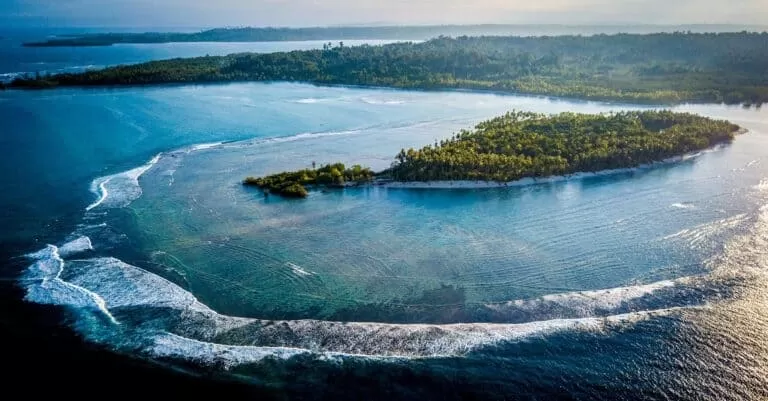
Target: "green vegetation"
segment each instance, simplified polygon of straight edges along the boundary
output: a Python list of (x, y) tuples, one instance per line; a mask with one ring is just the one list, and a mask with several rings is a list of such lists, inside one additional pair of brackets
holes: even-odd
[(701, 32), (750, 30), (755, 31), (763, 31), (767, 27), (759, 26), (746, 27), (742, 25), (738, 26), (717, 25), (713, 26), (701, 25), (675, 26), (643, 25), (632, 26), (624, 25), (609, 26), (524, 25), (486, 24), (480, 25), (399, 26), (353, 27), (308, 27), (304, 28), (262, 27), (220, 28), (188, 33), (174, 32), (118, 33), (101, 33), (74, 35), (65, 35), (42, 41), (25, 43), (24, 46), (33, 47), (102, 46), (130, 43), (210, 42), (254, 42), (277, 41), (340, 40), (373, 40), (377, 39), (396, 40), (423, 40), (440, 36), (532, 36), (555, 35), (588, 35), (602, 33), (648, 33), (692, 30)]
[(191, 33), (161, 33), (157, 32), (137, 33), (105, 33), (58, 37), (39, 42), (28, 42), (23, 46), (32, 47), (104, 46), (109, 46), (114, 44), (135, 43), (205, 42), (257, 42), (325, 40), (329, 39), (342, 40), (374, 40), (378, 39), (399, 40), (420, 40), (445, 35), (457, 36), (462, 35), (499, 35), (522, 34), (530, 31), (531, 27), (504, 25), (470, 25), (468, 26), (392, 26), (370, 27), (316, 27), (298, 28), (272, 27), (256, 28), (252, 27), (236, 28), (220, 28)]
[(260, 178), (248, 177), (243, 181), (243, 185), (260, 187), (266, 191), (288, 197), (303, 198), (308, 197), (308, 192), (305, 186), (333, 187), (343, 187), (352, 184), (358, 184), (373, 181), (374, 173), (368, 168), (364, 168), (357, 164), (348, 169), (342, 162), (323, 166), (317, 169), (307, 169), (291, 172), (285, 172)]
[(339, 84), (424, 89), (458, 88), (573, 97), (590, 99), (656, 103), (709, 102), (752, 105), (768, 101), (768, 33), (741, 33), (702, 34), (682, 33), (641, 35), (622, 34), (612, 35), (540, 37), (442, 37), (421, 43), (400, 43), (381, 46), (327, 46), (321, 50), (299, 51), (264, 54), (243, 53), (220, 57), (205, 57), (159, 61), (74, 74), (67, 73), (37, 78), (29, 77), (17, 79), (11, 85), (18, 88), (35, 88), (60, 86), (117, 85), (140, 85), (166, 83), (205, 83), (235, 81), (295, 81), (319, 84)]
[(390, 168), (375, 175), (370, 169), (356, 165), (348, 169), (344, 164), (338, 163), (318, 168), (279, 173), (261, 178), (247, 177), (243, 184), (288, 197), (304, 198), (309, 195), (305, 186), (345, 187), (349, 182), (359, 184), (370, 182), (376, 177), (382, 181), (391, 180), (405, 182), (470, 180), (508, 182), (524, 178), (541, 178), (549, 176), (635, 167), (702, 150), (718, 144), (732, 141), (740, 127), (727, 121), (711, 119), (693, 114), (667, 111), (637, 111), (601, 114), (579, 114), (570, 112), (553, 115), (514, 111), (481, 123), (472, 131), (463, 130), (450, 138), (417, 150), (403, 148)]
[(719, 143), (731, 141), (739, 127), (726, 121), (714, 120), (692, 114), (667, 111), (635, 111), (594, 115), (567, 113), (549, 116), (525, 112), (512, 112), (477, 125), (474, 131), (462, 131), (451, 138), (418, 150), (401, 150), (391, 168), (381, 174), (399, 181), (476, 180), (506, 182), (528, 177), (542, 177), (580, 172), (593, 172), (602, 170), (633, 167), (708, 148)]

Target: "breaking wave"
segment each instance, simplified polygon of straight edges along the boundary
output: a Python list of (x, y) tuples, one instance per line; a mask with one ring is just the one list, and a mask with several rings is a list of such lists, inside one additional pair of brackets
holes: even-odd
[(360, 99), (364, 102), (364, 103), (374, 105), (398, 105), (403, 104), (406, 102), (402, 100), (390, 99), (380, 99), (364, 97)]
[[(93, 249), (89, 238), (79, 237), (58, 247), (51, 245), (27, 257), (33, 261), (23, 279), (27, 292), (27, 300), (38, 303), (68, 306), (85, 313), (92, 311), (101, 313), (110, 325), (119, 324), (132, 328), (118, 337), (90, 338), (95, 341), (106, 341), (119, 348), (138, 350), (148, 356), (160, 358), (178, 358), (203, 364), (230, 367), (257, 362), (265, 358), (288, 358), (299, 355), (312, 354), (325, 358), (363, 357), (382, 358), (402, 358), (459, 356), (487, 347), (567, 330), (602, 331), (616, 324), (630, 323), (676, 312), (682, 306), (668, 306), (656, 309), (632, 311), (642, 305), (637, 301), (673, 290), (683, 290), (691, 278), (603, 290), (548, 295), (538, 299), (513, 301), (486, 305), (489, 310), (515, 318), (521, 311), (530, 314), (532, 321), (512, 324), (471, 323), (439, 325), (433, 324), (392, 324), (311, 320), (279, 321), (232, 317), (219, 314), (200, 302), (189, 292), (162, 277), (112, 257), (72, 259)], [(296, 274), (313, 274), (294, 264), (286, 264)]]
[(86, 212), (98, 207), (124, 207), (140, 197), (142, 193), (141, 187), (138, 181), (139, 177), (155, 165), (160, 159), (162, 154), (158, 154), (145, 165), (123, 172), (116, 174), (98, 178), (91, 183), (91, 191), (99, 196), (98, 199), (86, 207)]
[(206, 143), (194, 145), (190, 147), (189, 146), (188, 153), (204, 150), (216, 148), (224, 144), (224, 142), (214, 142), (212, 143)]
[[(395, 359), (406, 358), (460, 356), (487, 347), (567, 330), (602, 331), (615, 324), (630, 323), (675, 312), (681, 307), (671, 306), (658, 309), (631, 311), (640, 304), (634, 301), (685, 285), (691, 279), (687, 278), (644, 285), (603, 290), (549, 295), (538, 299), (513, 301), (486, 305), (489, 310), (515, 318), (522, 310), (537, 320), (511, 324), (471, 323), (438, 325), (434, 324), (393, 324), (310, 320), (280, 321), (232, 317), (219, 314), (200, 302), (189, 292), (162, 277), (112, 257), (74, 258), (94, 251), (89, 237), (79, 237), (59, 246), (49, 245), (45, 249), (27, 256), (32, 262), (22, 280), (27, 292), (27, 301), (70, 307), (82, 313), (96, 312), (103, 316), (107, 327), (117, 325), (131, 327), (116, 336), (100, 337), (86, 325), (84, 335), (94, 341), (106, 342), (120, 349), (137, 350), (148, 356), (160, 358), (178, 358), (203, 364), (230, 367), (257, 362), (265, 358), (288, 358), (299, 355), (313, 354), (325, 358), (357, 357)], [(290, 262), (285, 266), (298, 275), (313, 274)]]
[[(673, 312), (677, 308), (669, 308), (597, 317), (554, 319), (516, 324), (469, 323), (444, 325), (337, 322), (313, 320), (279, 321), (232, 317), (219, 314), (198, 301), (192, 294), (166, 279), (112, 257), (65, 260), (58, 254), (58, 248), (52, 245), (35, 254), (29, 255), (34, 261), (25, 277), (28, 301), (101, 311), (113, 323), (119, 321), (136, 329), (133, 334), (121, 339), (121, 346), (131, 348), (140, 347), (142, 352), (157, 357), (175, 357), (229, 366), (258, 361), (266, 357), (287, 357), (309, 353), (319, 353), (327, 356), (350, 355), (377, 357), (428, 357), (459, 356), (480, 348), (565, 330), (601, 331), (611, 324), (630, 322)], [(652, 293), (655, 289), (669, 287), (674, 283), (661, 283), (649, 286), (593, 292), (593, 302), (607, 302), (609, 307), (633, 296)], [(513, 302), (518, 306), (531, 309), (538, 308), (548, 302), (559, 302), (570, 298), (572, 303), (591, 296), (583, 293), (554, 295), (541, 300)], [(63, 244), (60, 249), (82, 249), (83, 240), (78, 239), (76, 243)], [(55, 285), (45, 283), (54, 280)]]
[[(227, 316), (215, 312), (182, 287), (158, 275), (113, 257), (93, 257), (98, 251), (88, 236), (80, 236), (58, 246), (50, 245), (26, 257), (32, 262), (21, 279), (27, 301), (69, 307), (84, 315), (94, 313), (104, 319), (77, 326), (92, 341), (107, 343), (119, 349), (136, 351), (155, 358), (177, 358), (202, 364), (230, 367), (257, 362), (266, 358), (291, 358), (298, 355), (314, 354), (326, 358), (364, 357), (369, 358), (413, 358), (462, 356), (484, 348), (567, 330), (605, 331), (617, 324), (629, 324), (658, 316), (678, 313), (680, 309), (703, 308), (719, 296), (717, 289), (710, 290), (708, 277), (689, 277), (601, 290), (551, 294), (539, 298), (482, 304), (495, 323), (427, 324), (403, 324), (325, 321), (321, 320), (268, 320)], [(161, 153), (144, 165), (124, 172), (93, 180), (91, 190), (100, 197), (85, 209), (124, 207), (142, 195), (139, 178), (161, 160)], [(731, 218), (681, 231), (664, 239), (681, 238), (693, 244), (702, 237), (743, 223), (749, 216), (739, 215)], [(357, 134), (359, 130), (301, 134), (288, 137), (265, 139), (244, 144), (283, 142), (328, 136)], [(194, 146), (168, 154), (239, 145), (219, 142)], [(315, 273), (289, 262), (284, 266), (296, 275), (307, 276)], [(104, 335), (94, 324), (114, 334), (120, 325), (119, 335)], [(89, 231), (107, 228), (102, 224), (88, 224)], [(765, 212), (759, 218), (765, 220)]]
[[(48, 247), (26, 256), (35, 261), (29, 267), (21, 279), (26, 283), (27, 294), (26, 300), (41, 304), (60, 305), (78, 308), (95, 309), (101, 312), (113, 323), (118, 322), (109, 311), (104, 300), (99, 294), (60, 278), (65, 263), (58, 247), (49, 244)], [(70, 254), (87, 249), (91, 249), (90, 240), (86, 238), (79, 238), (60, 247)]]
[(280, 143), (297, 141), (307, 139), (316, 139), (325, 137), (338, 136), (353, 135), (362, 132), (358, 130), (348, 130), (346, 131), (314, 132), (310, 132), (289, 136), (283, 137), (279, 137), (262, 140), (261, 139), (260, 143)]
[(116, 208), (125, 207), (141, 196), (142, 190), (138, 180), (145, 173), (158, 163), (164, 155), (168, 155), (177, 156), (177, 155), (231, 146), (232, 147), (251, 146), (259, 144), (281, 143), (335, 136), (342, 136), (360, 134), (360, 130), (349, 130), (345, 131), (311, 132), (281, 137), (277, 137), (240, 142), (220, 142), (197, 144), (178, 150), (159, 154), (152, 158), (148, 163), (130, 170), (111, 175), (100, 177), (92, 181), (90, 191), (99, 197), (84, 209), (90, 211), (97, 208)]

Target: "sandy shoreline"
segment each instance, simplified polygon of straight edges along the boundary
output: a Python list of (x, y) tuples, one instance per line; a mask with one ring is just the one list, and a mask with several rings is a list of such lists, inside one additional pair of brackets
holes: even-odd
[[(594, 172), (581, 172), (563, 175), (535, 178), (529, 177), (507, 182), (473, 180), (437, 181), (423, 181), (401, 182), (397, 181), (375, 182), (374, 185), (386, 188), (425, 189), (473, 189), (515, 187), (541, 184), (545, 184), (603, 176), (641, 171), (663, 165), (677, 163), (698, 157), (703, 154), (717, 151), (723, 148), (728, 144), (719, 144), (704, 150), (673, 157), (661, 161), (640, 165), (635, 167), (605, 170)], [(741, 128), (733, 134), (738, 135), (746, 133), (746, 129)]]
[[(526, 186), (540, 184), (545, 184), (603, 176), (634, 172), (649, 169), (658, 166), (680, 162), (697, 157), (703, 152), (698, 153), (675, 157), (652, 163), (629, 168), (625, 168), (597, 171), (599, 172), (583, 172), (538, 178), (528, 177), (517, 180), (505, 182), (487, 181), (476, 180), (434, 181), (392, 182), (381, 183), (377, 185), (387, 188), (424, 189), (473, 189), (494, 188)], [(714, 148), (709, 151), (713, 151), (720, 148)]]

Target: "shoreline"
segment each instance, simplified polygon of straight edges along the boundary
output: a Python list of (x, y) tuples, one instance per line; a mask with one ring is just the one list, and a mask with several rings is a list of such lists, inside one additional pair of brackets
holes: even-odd
[[(527, 177), (511, 181), (503, 182), (476, 180), (449, 180), (427, 181), (396, 181), (374, 180), (370, 185), (384, 188), (401, 189), (480, 189), (514, 187), (554, 183), (634, 172), (649, 169), (660, 166), (678, 163), (695, 158), (703, 154), (719, 151), (730, 144), (726, 142), (717, 144), (706, 149), (668, 158), (660, 161), (638, 165), (638, 166), (589, 172), (578, 172), (567, 174), (543, 177)], [(741, 135), (749, 132), (745, 127), (733, 132), (735, 136)]]
[[(294, 80), (255, 80), (244, 79), (240, 80), (211, 80), (189, 81), (174, 81), (124, 84), (95, 84), (59, 85), (38, 87), (13, 85), (13, 81), (7, 81), (4, 90), (24, 92), (29, 91), (43, 91), (73, 89), (86, 90), (112, 90), (124, 88), (153, 88), (195, 86), (218, 86), (244, 84), (285, 84), (308, 85), (320, 88), (342, 88), (349, 89), (403, 91), (403, 92), (488, 94), (497, 96), (530, 97), (546, 99), (554, 101), (581, 102), (588, 103), (592, 102), (606, 104), (614, 106), (635, 106), (652, 108), (688, 105), (711, 105), (744, 106), (744, 102), (729, 103), (724, 101), (701, 100), (693, 99), (665, 100), (640, 98), (564, 95), (546, 93), (509, 90), (494, 88), (478, 88), (457, 86), (453, 87), (411, 87), (372, 85), (348, 83), (330, 83)], [(122, 64), (96, 69), (96, 71), (111, 68), (136, 66), (144, 62), (136, 63)], [(750, 107), (757, 106), (750, 103)]]
[[(743, 105), (744, 103), (731, 103), (692, 99), (670, 100), (662, 100), (637, 98), (590, 96), (572, 96), (544, 93), (519, 91), (489, 88), (453, 87), (408, 87), (373, 85), (345, 83), (328, 83), (305, 81), (283, 80), (214, 80), (188, 81), (182, 82), (176, 81), (122, 84), (97, 84), (59, 85), (38, 87), (13, 85), (12, 80), (5, 84), (5, 90), (14, 91), (44, 91), (62, 89), (75, 89), (86, 90), (130, 88), (153, 88), (191, 86), (214, 86), (236, 84), (287, 84), (310, 85), (316, 87), (338, 88), (372, 90), (382, 90), (435, 93), (445, 92), (487, 94), (500, 96), (529, 97), (543, 98), (556, 101), (594, 102), (619, 106), (662, 107), (680, 106), (688, 104), (695, 105), (723, 105), (734, 106)], [(110, 66), (104, 68), (109, 68), (138, 65), (144, 63), (133, 63)]]

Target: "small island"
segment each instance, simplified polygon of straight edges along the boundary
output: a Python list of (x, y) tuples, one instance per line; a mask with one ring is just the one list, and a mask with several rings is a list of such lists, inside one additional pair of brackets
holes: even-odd
[(474, 130), (463, 130), (447, 139), (419, 149), (401, 150), (390, 168), (377, 173), (357, 165), (347, 170), (341, 162), (319, 168), (280, 173), (261, 178), (248, 177), (243, 184), (257, 186), (270, 192), (290, 197), (305, 197), (309, 194), (305, 184), (314, 187), (343, 187), (351, 183), (358, 185), (373, 182), (384, 185), (390, 183), (443, 182), (473, 181), (505, 185), (526, 178), (535, 179), (579, 173), (589, 173), (635, 167), (660, 162), (677, 160), (681, 156), (730, 142), (740, 130), (739, 126), (723, 120), (717, 120), (692, 114), (663, 111), (635, 111), (600, 114), (563, 113), (554, 115), (514, 111), (478, 124)]
[(304, 169), (292, 172), (285, 172), (260, 178), (248, 177), (242, 182), (244, 186), (255, 186), (265, 190), (265, 193), (272, 193), (294, 198), (306, 198), (309, 193), (306, 186), (313, 188), (330, 187), (341, 188), (352, 185), (358, 185), (372, 181), (374, 177), (374, 172), (357, 164), (348, 169), (343, 163), (336, 163), (326, 165), (316, 169)]

